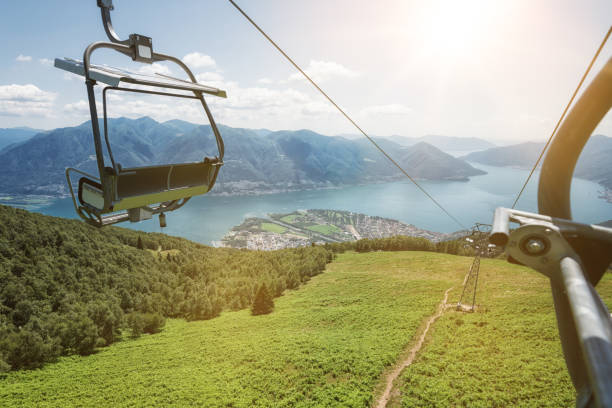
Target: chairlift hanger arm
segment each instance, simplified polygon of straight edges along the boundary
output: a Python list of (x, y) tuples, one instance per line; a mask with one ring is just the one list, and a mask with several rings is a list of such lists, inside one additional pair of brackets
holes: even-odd
[(128, 50), (117, 50), (132, 57), (132, 60), (151, 64), (155, 61), (152, 57), (152, 38), (138, 34), (130, 34), (128, 40), (121, 40), (113, 28), (110, 12), (114, 7), (111, 0), (97, 0), (97, 4), (101, 11), (101, 15), (104, 28), (109, 40), (113, 43), (127, 46)]
[(125, 45), (129, 45), (129, 40), (121, 40), (115, 31), (113, 27), (111, 18), (110, 11), (114, 9), (113, 5), (112, 0), (97, 0), (97, 4), (101, 11), (101, 15), (105, 31), (108, 37), (111, 42)]

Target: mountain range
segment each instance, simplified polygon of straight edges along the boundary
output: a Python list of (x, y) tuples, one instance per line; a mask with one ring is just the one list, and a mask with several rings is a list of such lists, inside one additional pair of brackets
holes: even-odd
[(14, 128), (0, 128), (0, 151), (8, 146), (26, 141), (30, 138), (36, 134), (43, 132), (43, 131), (39, 129), (35, 129), (27, 127), (18, 127)]
[[(612, 166), (610, 160), (612, 157), (612, 138), (602, 135), (593, 135), (589, 140), (583, 149), (575, 169), (574, 176), (599, 183), (608, 189), (612, 191)], [(545, 143), (528, 142), (524, 143), (502, 147), (497, 147), (478, 152), (471, 153), (460, 158), (472, 162), (496, 166), (511, 166), (520, 168), (529, 169), (534, 165)]]
[[(291, 190), (396, 180), (404, 176), (367, 140), (348, 140), (344, 138), (324, 136), (308, 130), (288, 131), (270, 131), (263, 129), (248, 129), (219, 126), (226, 148), (223, 168), (219, 176), (215, 193), (244, 193)], [(67, 193), (64, 176), (65, 167), (75, 167), (97, 175), (90, 121), (77, 126), (56, 129), (37, 134), (24, 142), (6, 148), (0, 152), (0, 170), (4, 176), (0, 179), (0, 193), (63, 195)], [(215, 139), (210, 126), (175, 120), (161, 123), (147, 117), (137, 119), (119, 118), (109, 120), (109, 136), (115, 160), (124, 167), (196, 161), (217, 155)], [(485, 173), (425, 142), (404, 146), (387, 139), (376, 140), (412, 177), (420, 179), (451, 180), (465, 180), (469, 177)]]
[(458, 137), (439, 135), (427, 135), (420, 137), (410, 137), (394, 135), (385, 138), (403, 146), (411, 146), (423, 142), (427, 143), (445, 152), (470, 151), (474, 151), (483, 150), (495, 147), (494, 144), (483, 139), (472, 137)]

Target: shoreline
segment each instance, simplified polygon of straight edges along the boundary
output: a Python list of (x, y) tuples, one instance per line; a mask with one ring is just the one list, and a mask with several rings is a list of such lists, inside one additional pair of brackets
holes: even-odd
[[(381, 180), (363, 183), (330, 185), (314, 185), (309, 187), (297, 188), (286, 187), (255, 189), (251, 190), (247, 189), (238, 189), (231, 191), (224, 191), (216, 192), (213, 190), (206, 195), (217, 197), (262, 196), (268, 195), (290, 193), (304, 191), (337, 190), (346, 188), (388, 183), (402, 181), (404, 178), (389, 180)], [(70, 194), (63, 193), (57, 194), (26, 194), (18, 193), (0, 192), (0, 204), (12, 206), (26, 209), (33, 206), (39, 208), (49, 205), (54, 201), (60, 199), (71, 198)], [(612, 189), (609, 189), (601, 184), (590, 180), (583, 179), (597, 184), (603, 189), (598, 194), (598, 198), (612, 205)], [(464, 182), (464, 180), (445, 180), (436, 180), (438, 181)], [(423, 182), (423, 179), (418, 180)]]

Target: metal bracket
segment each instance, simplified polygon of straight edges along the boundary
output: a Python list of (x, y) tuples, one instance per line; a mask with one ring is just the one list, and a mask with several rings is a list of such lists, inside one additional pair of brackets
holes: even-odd
[(559, 262), (564, 258), (569, 256), (575, 259), (579, 259), (576, 253), (562, 236), (560, 228), (554, 225), (540, 221), (536, 221), (533, 223), (527, 223), (516, 229), (510, 233), (509, 240), (506, 246), (506, 253), (516, 261), (534, 269), (550, 278), (554, 278), (559, 269)]
[[(489, 242), (501, 247), (506, 247), (506, 253), (515, 261), (533, 268), (550, 277), (550, 268), (564, 256), (571, 256), (575, 258), (594, 257), (598, 255), (594, 250), (587, 253), (582, 252), (572, 246), (572, 242), (578, 241), (586, 241), (599, 244), (601, 248), (612, 248), (612, 229), (597, 225), (582, 224), (574, 221), (521, 211), (502, 208), (496, 208)], [(589, 279), (594, 286), (599, 280), (603, 271), (587, 271)], [(510, 222), (520, 224), (519, 228), (510, 232)], [(611, 252), (603, 255), (611, 255)], [(604, 266), (605, 270), (609, 263)]]
[(134, 61), (152, 64), (154, 61), (153, 56), (152, 41), (151, 37), (138, 34), (130, 34), (128, 40), (121, 40), (113, 28), (110, 11), (114, 9), (112, 0), (97, 0), (97, 4), (101, 11), (101, 15), (105, 31), (110, 41), (116, 43), (128, 46), (131, 50), (130, 55)]

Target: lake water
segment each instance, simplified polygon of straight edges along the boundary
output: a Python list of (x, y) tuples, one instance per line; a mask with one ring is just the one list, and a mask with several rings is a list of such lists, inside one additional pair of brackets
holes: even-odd
[[(219, 240), (232, 227), (239, 224), (247, 217), (264, 216), (268, 213), (286, 213), (301, 209), (330, 209), (345, 210), (395, 219), (415, 225), (420, 228), (442, 232), (452, 232), (461, 228), (439, 209), (412, 184), (408, 181), (354, 186), (335, 189), (316, 190), (253, 196), (202, 196), (193, 198), (181, 209), (167, 214), (168, 227), (162, 232), (206, 244)], [(473, 177), (467, 182), (421, 181), (422, 186), (465, 226), (469, 227), (476, 222), (491, 223), (495, 208), (499, 206), (510, 207), (528, 173), (526, 170), (470, 164), (485, 171), (487, 175)], [(587, 223), (595, 223), (612, 219), (612, 205), (597, 197), (604, 188), (595, 183), (575, 178), (572, 187), (572, 207), (574, 220)], [(44, 214), (69, 218), (77, 218), (70, 198), (54, 200), (52, 204), (31, 209)], [(537, 181), (540, 176), (536, 173), (518, 204), (517, 209), (535, 212), (537, 208)], [(151, 232), (161, 232), (157, 219), (134, 224), (124, 223), (125, 227)]]

